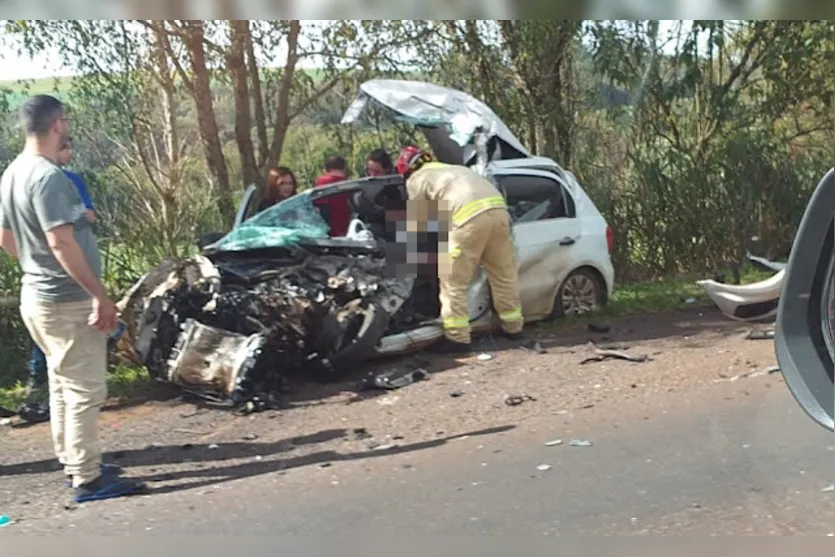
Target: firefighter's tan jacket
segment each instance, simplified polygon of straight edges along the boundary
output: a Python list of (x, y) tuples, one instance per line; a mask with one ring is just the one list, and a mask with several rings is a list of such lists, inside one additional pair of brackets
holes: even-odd
[(449, 212), (449, 228), (453, 229), (462, 225), (483, 212), (494, 209), (506, 209), (505, 201), (500, 192), (486, 179), (467, 167), (433, 162), (428, 162), (410, 176), (406, 183), (407, 195), (410, 200), (425, 200), (437, 202), (445, 202), (445, 207), (440, 207)]

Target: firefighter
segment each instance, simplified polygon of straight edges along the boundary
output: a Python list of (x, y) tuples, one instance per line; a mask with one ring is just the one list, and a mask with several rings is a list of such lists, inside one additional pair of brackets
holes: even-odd
[(479, 265), (485, 269), (491, 289), (494, 306), (500, 317), (503, 335), (512, 339), (520, 339), (524, 323), (519, 293), (515, 251), (511, 236), (509, 216), (504, 199), (499, 191), (486, 179), (467, 167), (434, 162), (430, 154), (412, 146), (403, 148), (396, 162), (396, 171), (404, 176), (409, 202), (426, 202), (436, 206), (441, 221), (447, 229), (447, 256), (443, 257), (443, 247), (439, 244), (439, 273), (441, 312), (445, 338), (433, 347), (433, 351), (441, 353), (465, 353), (470, 351), (471, 335), (468, 302), (469, 285)]

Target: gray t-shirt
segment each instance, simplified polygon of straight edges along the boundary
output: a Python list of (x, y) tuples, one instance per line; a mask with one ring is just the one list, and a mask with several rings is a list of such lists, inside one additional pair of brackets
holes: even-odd
[(72, 224), (75, 238), (85, 255), (88, 263), (97, 276), (101, 277), (101, 262), (98, 244), (90, 224), (86, 217), (84, 205), (74, 185), (61, 169), (45, 157), (22, 153), (7, 167), (0, 180), (0, 227), (13, 230), (23, 276), (21, 286), (38, 299), (47, 302), (70, 302), (88, 299), (89, 295), (76, 281), (69, 276), (54, 256), (47, 242), (45, 232), (61, 225)]

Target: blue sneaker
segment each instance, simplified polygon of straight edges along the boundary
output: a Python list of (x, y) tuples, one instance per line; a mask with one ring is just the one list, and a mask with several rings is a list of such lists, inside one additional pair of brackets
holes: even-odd
[(75, 488), (74, 492), (73, 502), (78, 503), (82, 503), (135, 495), (145, 492), (148, 489), (145, 483), (110, 475), (102, 475), (92, 481)]
[[(101, 466), (101, 471), (102, 475), (106, 475), (117, 476), (122, 473), (123, 469), (117, 465), (102, 463)], [(68, 477), (65, 483), (66, 487), (72, 487), (72, 478)]]

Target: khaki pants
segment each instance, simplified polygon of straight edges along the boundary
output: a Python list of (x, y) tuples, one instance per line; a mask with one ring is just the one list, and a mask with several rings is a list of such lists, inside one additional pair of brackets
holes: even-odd
[(501, 320), (503, 329), (509, 333), (520, 333), (524, 324), (518, 287), (518, 278), (515, 257), (515, 249), (511, 236), (509, 216), (506, 210), (492, 209), (476, 216), (461, 226), (451, 230), (449, 234), (449, 254), (448, 265), (439, 264), (441, 314), (446, 338), (456, 342), (469, 343), (470, 339), (468, 288), (477, 268), (480, 264), (487, 274), (495, 308)]
[(67, 475), (73, 477), (73, 485), (77, 486), (95, 479), (100, 475), (101, 452), (98, 440), (98, 422), (100, 409), (106, 398), (106, 368), (107, 364), (106, 335), (92, 328), (87, 322), (92, 309), (91, 301), (60, 303), (45, 303), (23, 293), (21, 297), (21, 316), (33, 339), (43, 351), (47, 360), (50, 397), (51, 428), (54, 450)]

